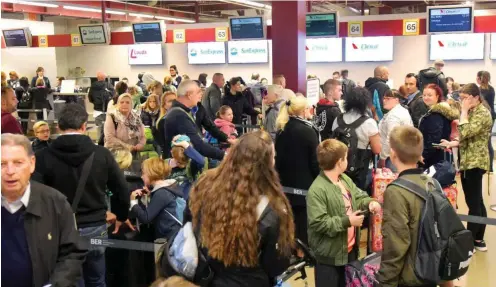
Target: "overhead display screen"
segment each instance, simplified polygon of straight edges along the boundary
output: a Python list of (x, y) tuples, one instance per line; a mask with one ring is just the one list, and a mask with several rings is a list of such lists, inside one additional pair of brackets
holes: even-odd
[(338, 35), (337, 13), (333, 13), (317, 14), (306, 14), (306, 37), (333, 37)]
[(306, 62), (310, 63), (311, 62), (315, 63), (322, 62), (342, 62), (342, 38), (306, 38)]
[(80, 33), (81, 37), (81, 41), (83, 45), (90, 44), (106, 44), (107, 42), (106, 33), (105, 29), (103, 25), (93, 25), (89, 26), (79, 26)]
[(146, 43), (159, 42), (157, 43), (163, 42), (162, 32), (161, 29), (160, 24), (161, 23), (158, 22), (154, 23), (135, 23), (133, 24), (133, 28), (134, 38), (136, 43)]
[(228, 41), (228, 63), (232, 64), (235, 63), (268, 63), (268, 40), (253, 40), (251, 41)]
[(15, 29), (13, 30), (3, 30), (3, 34), (5, 42), (6, 47), (25, 47), (30, 46), (29, 40), (24, 29)]
[(379, 37), (351, 37), (346, 38), (345, 43), (345, 62), (368, 62), (389, 61), (393, 61), (393, 50), (394, 44), (392, 36), (383, 36)]
[(490, 59), (496, 60), (496, 33), (492, 33), (491, 35), (490, 50)]
[(461, 32), (473, 32), (473, 7), (429, 7), (428, 12), (428, 33), (438, 33)]
[(223, 64), (226, 62), (226, 58), (225, 51), (226, 51), (224, 42), (207, 42), (203, 43), (188, 43), (188, 60), (189, 64)]
[(163, 64), (163, 60), (162, 45), (160, 42), (155, 44), (145, 44), (129, 45), (128, 50), (128, 61), (129, 65), (159, 65)]
[(255, 39), (264, 39), (264, 26), (262, 17), (244, 17), (240, 18), (230, 18), (230, 34), (232, 40)]
[(439, 59), (448, 60), (479, 60), (484, 59), (484, 39), (485, 35), (482, 33), (469, 33), (465, 34), (439, 34), (430, 36), (430, 60), (435, 60)]

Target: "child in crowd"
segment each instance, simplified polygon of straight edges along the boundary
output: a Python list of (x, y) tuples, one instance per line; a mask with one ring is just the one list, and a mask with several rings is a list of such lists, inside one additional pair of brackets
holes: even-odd
[(226, 105), (222, 105), (216, 115), (217, 117), (214, 122), (217, 127), (225, 134), (227, 135), (229, 139), (233, 139), (237, 138), (238, 134), (234, 124), (232, 123), (233, 119), (233, 113), (232, 109), (228, 106)]
[(356, 186), (350, 178), (344, 173), (347, 169), (347, 159), (348, 147), (343, 143), (334, 139), (322, 141), (317, 149), (317, 157), (319, 165), (322, 171), (310, 187), (307, 199), (308, 225), (308, 233), (309, 245), (314, 252), (317, 262), (315, 269), (315, 287), (330, 286), (345, 287), (345, 265), (359, 258), (360, 228), (363, 223), (365, 213), (369, 211), (373, 213), (380, 211), (381, 206)]
[[(176, 189), (170, 187), (176, 182), (173, 180), (163, 180), (171, 174), (171, 169), (168, 164), (159, 158), (149, 158), (142, 163), (142, 178), (145, 186), (141, 189), (136, 190), (132, 192), (130, 197), (131, 203), (131, 212), (135, 214), (140, 223), (148, 224), (153, 222), (155, 233), (155, 238), (165, 238), (169, 241), (180, 227), (180, 223), (176, 221), (177, 216), (176, 211), (177, 204), (175, 198), (184, 196)], [(145, 195), (149, 196), (149, 201), (146, 206), (138, 197), (142, 197)]]
[(182, 187), (185, 199), (189, 198), (189, 192), (191, 185), (197, 178), (208, 164), (207, 159), (194, 149), (190, 142), (190, 137), (183, 135), (177, 135), (173, 140), (171, 144), (172, 146), (171, 153), (173, 158), (166, 160), (172, 169), (169, 179), (173, 179)]
[(43, 121), (37, 121), (33, 126), (33, 130), (35, 134), (36, 137), (32, 144), (33, 151), (36, 153), (38, 151), (48, 147), (51, 143), (50, 134), (50, 128), (47, 122)]
[[(399, 286), (404, 287), (412, 286), (433, 287), (437, 284), (427, 285), (415, 275), (415, 264), (417, 248), (419, 224), (421, 221), (422, 209), (424, 205), (423, 201), (420, 197), (405, 189), (395, 185), (389, 185), (384, 194), (383, 214), (384, 218), (382, 229), (383, 235), (383, 251), (380, 269), (376, 277), (382, 286), (387, 287)], [(420, 131), (414, 127), (404, 126), (398, 126), (390, 132), (390, 159), (399, 172), (399, 178), (404, 178), (420, 186), (427, 186), (429, 178), (422, 174), (423, 170), (417, 168), (417, 163), (421, 158), (423, 150), (423, 137)], [(450, 286), (450, 282), (442, 285), (443, 286)]]

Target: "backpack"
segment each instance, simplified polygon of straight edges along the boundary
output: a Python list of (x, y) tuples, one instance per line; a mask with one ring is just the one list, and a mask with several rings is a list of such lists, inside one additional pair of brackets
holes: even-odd
[[(186, 207), (186, 200), (182, 197), (176, 195), (171, 189), (171, 187), (165, 187), (165, 189), (173, 195), (175, 199), (176, 206), (175, 211), (176, 215), (171, 214), (168, 210), (164, 209), (165, 212), (169, 214), (172, 218), (182, 226), (183, 224), (184, 211)], [(181, 186), (177, 185), (175, 185), (179, 188)]]
[(368, 165), (365, 164), (364, 151), (358, 149), (358, 137), (356, 133), (356, 129), (364, 123), (370, 117), (364, 115), (350, 124), (346, 124), (343, 119), (344, 114), (340, 114), (336, 119), (339, 126), (332, 132), (332, 138), (340, 141), (344, 143), (348, 148), (348, 167), (346, 173), (351, 179), (356, 179), (364, 168), (368, 169)]
[(21, 109), (27, 109), (32, 108), (32, 105), (33, 101), (31, 93), (27, 90), (23, 88), (23, 92), (20, 100), (18, 104), (18, 107)]
[(417, 78), (417, 82), (419, 90), (422, 92), (425, 86), (429, 84), (435, 84), (439, 86), (443, 91), (443, 92), (446, 97), (448, 93), (446, 81), (444, 73), (435, 69), (435, 68), (431, 67), (431, 68), (424, 69), (419, 71)]
[(417, 253), (415, 258), (414, 267), (415, 275), (420, 279), (428, 283), (438, 283), (441, 281), (446, 281), (453, 280), (462, 276), (468, 271), (469, 264), (474, 251), (474, 241), (471, 231), (466, 230), (449, 201), (444, 194), (440, 185), (435, 179), (430, 179), (424, 188), (404, 178), (398, 178), (390, 184), (398, 186), (411, 192), (423, 199), (425, 203), (423, 209), (418, 231)]
[(373, 100), (373, 105), (375, 108), (376, 113), (379, 120), (379, 121), (382, 119), (384, 115), (383, 114), (381, 105), (380, 100), (379, 94), (377, 89), (375, 89), (374, 92), (372, 102)]

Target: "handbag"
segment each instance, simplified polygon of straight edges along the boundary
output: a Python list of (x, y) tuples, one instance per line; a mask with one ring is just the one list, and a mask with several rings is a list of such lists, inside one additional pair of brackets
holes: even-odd
[[(78, 205), (83, 193), (92, 165), (94, 157), (94, 152), (84, 161), (82, 171), (80, 176), (79, 179), (75, 195), (71, 206), (73, 211), (74, 222), (76, 230), (78, 230), (76, 219), (76, 214)], [(75, 176), (75, 178), (78, 178), (77, 173), (77, 169), (73, 167), (73, 172)]]

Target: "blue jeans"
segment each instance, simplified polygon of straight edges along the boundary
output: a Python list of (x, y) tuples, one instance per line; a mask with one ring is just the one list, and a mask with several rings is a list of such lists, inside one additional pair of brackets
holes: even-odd
[(397, 173), (397, 169), (396, 168), (393, 164), (389, 156), (386, 160), (385, 164), (386, 168), (389, 168), (393, 173)]
[[(106, 273), (105, 264), (105, 247), (91, 245), (85, 261), (83, 265), (83, 277), (78, 283), (78, 287), (106, 287), (106, 282), (105, 277)], [(92, 238), (96, 238), (107, 239), (108, 237), (106, 224), (99, 226), (93, 227), (79, 228), (80, 235), (83, 239), (88, 241)]]

